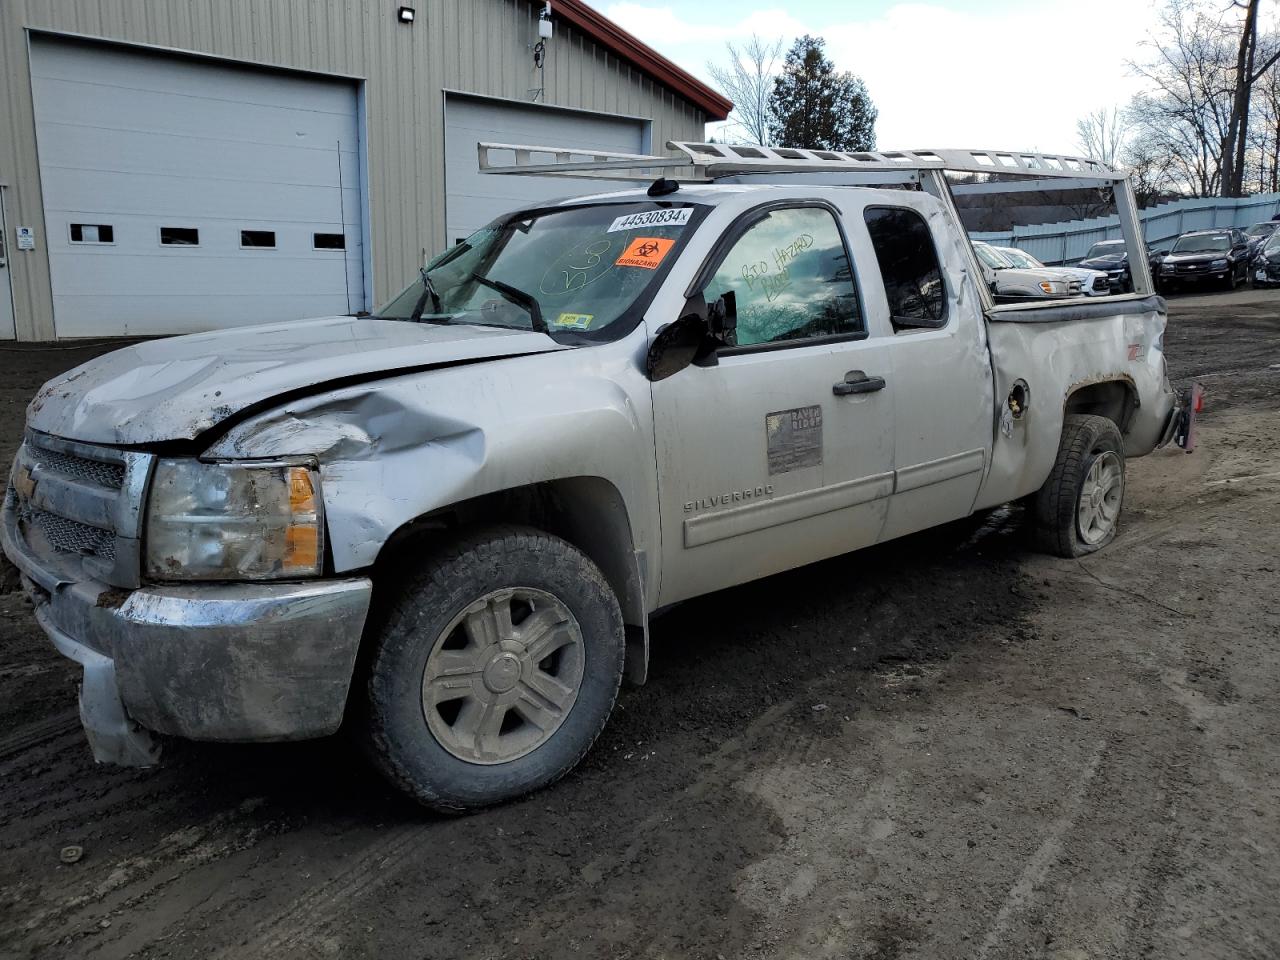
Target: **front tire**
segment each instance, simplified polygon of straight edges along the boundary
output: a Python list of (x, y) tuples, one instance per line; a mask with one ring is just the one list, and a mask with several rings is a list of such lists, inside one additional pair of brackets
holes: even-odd
[(1091, 415), (1068, 415), (1065, 419), (1057, 458), (1049, 477), (1033, 499), (1032, 519), (1034, 538), (1038, 547), (1046, 552), (1068, 558), (1080, 557), (1099, 550), (1113, 540), (1116, 534), (1123, 502), (1125, 479), (1125, 462), (1122, 437), (1116, 424), (1108, 418)]
[(595, 563), (562, 539), (528, 528), (491, 528), (464, 538), (434, 556), (406, 581), (376, 640), (368, 677), (368, 751), (376, 766), (392, 783), (430, 808), (455, 814), (504, 801), (554, 783), (580, 761), (605, 725), (616, 699), (623, 671), (624, 632), (617, 600)]

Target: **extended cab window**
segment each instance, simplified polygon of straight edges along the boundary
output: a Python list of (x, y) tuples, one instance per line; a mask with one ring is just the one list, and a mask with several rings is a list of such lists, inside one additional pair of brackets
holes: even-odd
[(737, 346), (790, 342), (813, 338), (858, 334), (864, 329), (848, 253), (831, 211), (817, 207), (774, 209), (755, 222), (735, 242), (703, 291), (709, 304), (729, 291), (735, 294), (737, 317)]
[(930, 230), (922, 217), (915, 211), (903, 208), (868, 207), (863, 214), (879, 266), (892, 320), (895, 330), (922, 327), (940, 327), (946, 324), (946, 293), (939, 260)]

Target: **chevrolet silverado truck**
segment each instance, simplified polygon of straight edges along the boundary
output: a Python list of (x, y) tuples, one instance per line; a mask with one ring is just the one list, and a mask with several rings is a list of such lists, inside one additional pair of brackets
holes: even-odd
[(973, 241), (973, 247), (984, 269), (984, 274), (995, 295), (1004, 297), (1043, 298), (1059, 298), (1082, 295), (1083, 281), (1065, 272), (1047, 268), (1023, 268), (1016, 265), (1015, 260), (983, 241)]
[[(721, 176), (709, 161), (703, 183), (659, 179), (651, 186), (513, 211), (437, 257), (377, 313), (263, 325), (140, 343), (103, 356), (47, 383), (33, 399), (4, 501), (0, 537), (54, 646), (83, 667), (79, 710), (95, 758), (119, 764), (153, 765), (164, 740), (273, 741), (323, 737), (348, 727), (391, 782), (433, 809), (461, 812), (545, 786), (575, 767), (605, 725), (622, 682), (646, 679), (650, 614), (684, 600), (956, 520), (1013, 501), (1025, 501), (1036, 543), (1063, 558), (1103, 549), (1119, 530), (1127, 461), (1190, 431), (1193, 413), (1170, 388), (1164, 360), (1165, 302), (1154, 294), (1015, 305), (994, 302), (932, 155), (869, 164), (912, 189)], [(774, 155), (779, 165), (829, 162), (830, 152)], [(701, 158), (732, 148), (695, 144)]]

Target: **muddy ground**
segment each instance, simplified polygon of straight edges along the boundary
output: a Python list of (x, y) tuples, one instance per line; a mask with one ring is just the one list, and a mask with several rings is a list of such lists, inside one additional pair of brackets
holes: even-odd
[[(0, 592), (0, 957), (703, 958), (1053, 958), (1273, 958), (1280, 953), (1280, 422), (1280, 293), (1247, 292), (1173, 299), (1167, 349), (1176, 378), (1199, 377), (1210, 391), (1198, 454), (1167, 451), (1133, 463), (1122, 537), (1102, 554), (1074, 563), (1027, 552), (1012, 511), (981, 528), (925, 535), (689, 603), (655, 621), (652, 677), (646, 688), (625, 692), (611, 724), (581, 769), (556, 787), (521, 802), (457, 820), (427, 816), (385, 787), (343, 740), (269, 747), (186, 746), (153, 772), (95, 767), (74, 720), (76, 671), (50, 650), (16, 591)], [(7, 349), (0, 353), (0, 455), (7, 461), (18, 438), (24, 403), (43, 380), (95, 351)], [(60, 848), (83, 845), (79, 863), (60, 864)]]

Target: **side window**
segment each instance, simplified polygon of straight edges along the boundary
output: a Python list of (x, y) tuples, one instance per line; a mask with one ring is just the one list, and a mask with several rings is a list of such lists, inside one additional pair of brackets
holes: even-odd
[(848, 254), (833, 215), (825, 209), (812, 206), (773, 210), (752, 225), (738, 238), (703, 291), (708, 304), (730, 291), (736, 296), (738, 347), (861, 333), (863, 324)]
[(946, 322), (946, 291), (939, 260), (930, 230), (924, 219), (915, 211), (903, 208), (868, 207), (863, 214), (878, 262), (895, 331), (921, 327), (943, 327)]

